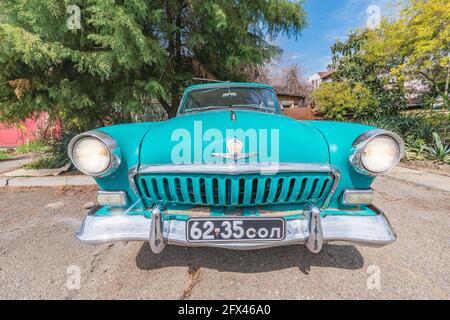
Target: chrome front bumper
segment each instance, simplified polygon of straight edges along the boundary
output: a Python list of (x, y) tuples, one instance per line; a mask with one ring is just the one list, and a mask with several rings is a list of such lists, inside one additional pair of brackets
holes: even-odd
[(194, 246), (213, 247), (240, 250), (258, 249), (295, 244), (305, 244), (309, 250), (316, 253), (320, 252), (323, 243), (336, 242), (341, 242), (373, 246), (381, 246), (389, 244), (396, 240), (396, 236), (387, 219), (383, 213), (374, 207), (378, 215), (368, 216), (334, 215), (321, 216), (319, 208), (313, 206), (307, 206), (304, 211), (304, 218), (286, 220), (286, 232), (284, 240), (279, 241), (237, 242), (231, 242), (191, 243), (186, 240), (186, 220), (163, 220), (161, 213), (157, 207), (152, 210), (151, 218), (138, 215), (97, 216), (91, 214), (85, 217), (77, 236), (80, 241), (94, 245), (118, 241), (149, 241), (153, 253), (160, 253), (166, 245)]

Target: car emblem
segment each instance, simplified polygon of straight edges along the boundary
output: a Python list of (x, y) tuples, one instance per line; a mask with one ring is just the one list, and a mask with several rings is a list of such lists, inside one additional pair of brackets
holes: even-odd
[(227, 145), (228, 153), (212, 153), (212, 156), (217, 158), (221, 158), (232, 159), (235, 161), (242, 159), (249, 158), (257, 156), (257, 153), (242, 153), (243, 146), (243, 142), (240, 140), (236, 138), (227, 141)]

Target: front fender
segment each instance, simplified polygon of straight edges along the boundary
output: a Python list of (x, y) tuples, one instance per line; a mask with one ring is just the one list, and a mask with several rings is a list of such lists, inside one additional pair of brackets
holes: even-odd
[(374, 127), (366, 125), (346, 122), (322, 121), (306, 121), (304, 122), (320, 130), (328, 144), (330, 156), (330, 163), (340, 171), (341, 179), (338, 187), (329, 205), (332, 208), (347, 208), (350, 206), (344, 206), (338, 201), (345, 189), (368, 189), (374, 180), (374, 177), (361, 174), (356, 171), (350, 163), (349, 158), (353, 143), (362, 133), (375, 129)]
[[(143, 138), (147, 133), (156, 123), (133, 123), (131, 124), (126, 124), (104, 127), (96, 129), (96, 130), (107, 134), (116, 140), (120, 147), (122, 160), (117, 170), (110, 175), (105, 177), (99, 177), (95, 179), (101, 190), (113, 191), (117, 191), (121, 190), (126, 192), (131, 203), (135, 203), (139, 199), (131, 187), (128, 181), (128, 173), (130, 169), (140, 164), (140, 148)], [(136, 206), (139, 207), (140, 203)]]

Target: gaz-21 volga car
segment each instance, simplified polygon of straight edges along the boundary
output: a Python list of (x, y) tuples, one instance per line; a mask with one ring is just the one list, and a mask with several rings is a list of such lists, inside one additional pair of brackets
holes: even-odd
[(300, 121), (284, 116), (273, 87), (251, 83), (227, 83), (193, 85), (184, 91), (177, 116), (167, 121), (109, 126), (80, 134), (71, 141), (68, 152), (73, 163), (82, 172), (95, 178), (100, 190), (97, 196), (98, 204), (85, 218), (77, 235), (78, 239), (91, 245), (124, 240), (149, 241), (153, 253), (160, 253), (166, 245), (205, 246), (233, 249), (255, 249), (286, 245), (303, 244), (314, 253), (319, 252), (324, 244), (332, 242), (381, 246), (394, 242), (396, 236), (383, 212), (372, 204), (373, 191), (370, 187), (375, 177), (390, 170), (398, 164), (404, 152), (404, 142), (396, 134), (365, 125), (327, 121)]

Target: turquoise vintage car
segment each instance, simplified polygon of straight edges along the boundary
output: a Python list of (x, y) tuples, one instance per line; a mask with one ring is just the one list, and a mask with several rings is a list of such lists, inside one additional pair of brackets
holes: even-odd
[(101, 128), (78, 135), (70, 143), (68, 152), (73, 163), (82, 172), (94, 177), (99, 187), (98, 204), (85, 218), (77, 235), (78, 239), (91, 245), (124, 240), (149, 241), (152, 251), (159, 254), (166, 245), (205, 246), (233, 249), (255, 249), (304, 243), (311, 252), (318, 253), (325, 243), (336, 242), (381, 246), (394, 242), (396, 236), (383, 212), (372, 205), (373, 191), (370, 187), (376, 176), (390, 170), (397, 165), (404, 153), (404, 142), (396, 134), (365, 125), (326, 121), (300, 121), (284, 116), (273, 87), (259, 84), (226, 82), (191, 86), (185, 90), (176, 118), (161, 122), (125, 124)]

